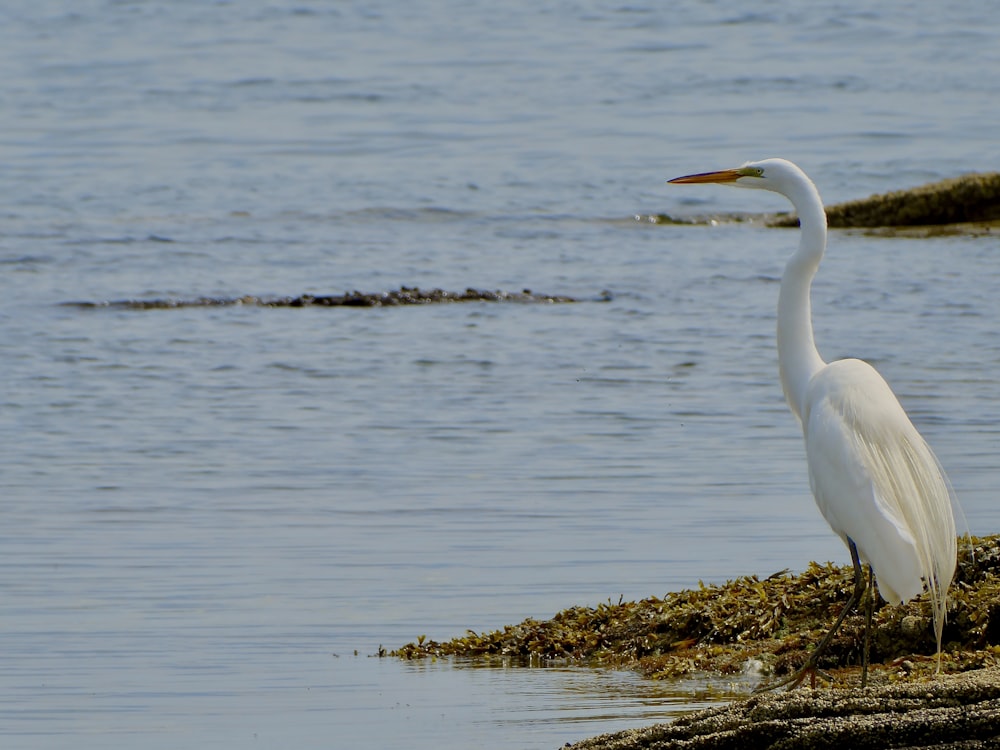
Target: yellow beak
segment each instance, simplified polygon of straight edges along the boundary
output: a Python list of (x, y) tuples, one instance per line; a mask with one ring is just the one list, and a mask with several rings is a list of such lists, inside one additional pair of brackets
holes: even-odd
[(669, 180), (668, 182), (674, 184), (709, 183), (718, 183), (733, 182), (746, 175), (741, 169), (727, 169), (725, 170), (694, 174), (680, 177)]

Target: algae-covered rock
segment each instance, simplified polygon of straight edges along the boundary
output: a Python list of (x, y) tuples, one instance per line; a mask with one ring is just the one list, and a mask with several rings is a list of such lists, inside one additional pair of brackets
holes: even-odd
[[(835, 228), (863, 228), (921, 226), (1000, 221), (1000, 172), (969, 174), (913, 188), (873, 196), (827, 207), (828, 225)], [(773, 226), (797, 226), (797, 217), (787, 216), (768, 222)]]
[[(465, 636), (441, 642), (423, 637), (390, 653), (405, 659), (448, 656), (493, 659), (530, 664), (569, 660), (584, 664), (633, 669), (652, 678), (674, 678), (698, 672), (739, 673), (753, 664), (756, 671), (781, 675), (798, 669), (849, 598), (853, 585), (853, 567), (813, 563), (795, 576), (783, 571), (763, 579), (753, 576), (635, 601), (621, 601), (565, 609), (547, 620), (530, 619), (487, 633), (467, 632)], [(944, 633), (943, 670), (955, 672), (1000, 664), (1000, 536), (961, 540), (957, 573), (949, 594), (948, 620)], [(915, 679), (934, 672), (936, 646), (929, 603), (924, 595), (901, 606), (877, 603), (871, 647), (872, 682)], [(848, 617), (822, 657), (820, 666), (845, 684), (858, 678), (865, 622), (859, 612)]]
[[(969, 174), (913, 188), (891, 192), (825, 207), (830, 228), (882, 229), (889, 234), (903, 234), (909, 236), (932, 236), (943, 233), (957, 233), (977, 235), (1000, 230), (1000, 172)], [(797, 227), (799, 222), (795, 215), (786, 213), (755, 215), (743, 213), (689, 217), (677, 217), (666, 214), (640, 215), (635, 219), (657, 224), (713, 224), (721, 222), (738, 222), (759, 223), (773, 227)]]

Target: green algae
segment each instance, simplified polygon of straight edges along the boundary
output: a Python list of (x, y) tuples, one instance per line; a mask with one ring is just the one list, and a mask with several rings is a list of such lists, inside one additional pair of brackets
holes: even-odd
[[(752, 668), (781, 675), (798, 668), (849, 598), (853, 585), (853, 567), (813, 563), (796, 575), (784, 571), (763, 579), (751, 576), (636, 601), (605, 602), (594, 607), (578, 606), (563, 610), (547, 620), (528, 619), (485, 634), (469, 631), (462, 637), (442, 642), (422, 637), (389, 653), (400, 658), (455, 657), (493, 659), (532, 664), (563, 660), (598, 666), (632, 669), (655, 679), (674, 678), (701, 672), (732, 674)], [(955, 580), (950, 590), (948, 616), (944, 637), (942, 670), (953, 672), (1000, 664), (1000, 535), (962, 541)], [(924, 595), (899, 607), (880, 601), (876, 608), (871, 653), (873, 668), (885, 680), (927, 673), (936, 669), (936, 646), (929, 603)], [(849, 679), (860, 664), (864, 622), (857, 612), (847, 618), (819, 666)]]

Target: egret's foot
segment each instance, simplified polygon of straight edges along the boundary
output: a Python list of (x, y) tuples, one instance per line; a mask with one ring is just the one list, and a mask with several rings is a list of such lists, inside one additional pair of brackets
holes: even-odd
[(832, 683), (835, 679), (832, 675), (821, 669), (814, 663), (815, 659), (811, 658), (801, 668), (789, 676), (784, 678), (755, 688), (753, 694), (759, 694), (772, 691), (787, 686), (788, 692), (800, 687), (808, 675), (811, 689), (816, 689), (818, 677)]
[[(853, 593), (833, 624), (811, 653), (804, 665), (789, 677), (755, 689), (754, 693), (768, 692), (787, 685), (789, 690), (793, 690), (799, 686), (807, 675), (811, 675), (811, 686), (815, 688), (817, 675), (832, 682), (833, 677), (819, 669), (818, 664), (820, 656), (824, 653), (846, 617), (860, 600), (865, 592), (866, 585), (864, 573), (860, 561), (859, 553), (853, 540), (847, 538), (848, 544), (851, 553), (855, 576)], [(864, 675), (865, 682), (867, 675), (867, 647), (866, 645)]]

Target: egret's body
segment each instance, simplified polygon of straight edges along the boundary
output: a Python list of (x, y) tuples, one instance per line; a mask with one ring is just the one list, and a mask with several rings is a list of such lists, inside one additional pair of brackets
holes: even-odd
[[(827, 230), (825, 212), (816, 187), (796, 165), (778, 158), (747, 164), (740, 168), (678, 178), (670, 182), (689, 183), (714, 182), (775, 191), (789, 198), (799, 215), (801, 231), (799, 248), (788, 261), (780, 286), (777, 321), (777, 339), (781, 382), (788, 404), (803, 426), (811, 488), (822, 515), (850, 549), (857, 577), (862, 575), (858, 557), (871, 567), (884, 600), (895, 605), (919, 595), (926, 588), (930, 591), (939, 660), (947, 594), (956, 566), (957, 542), (950, 487), (934, 455), (908, 417), (887, 383), (872, 366), (855, 358), (825, 363), (814, 344), (809, 289), (825, 250)], [(833, 633), (860, 595), (857, 580), (855, 594), (829, 635)]]

